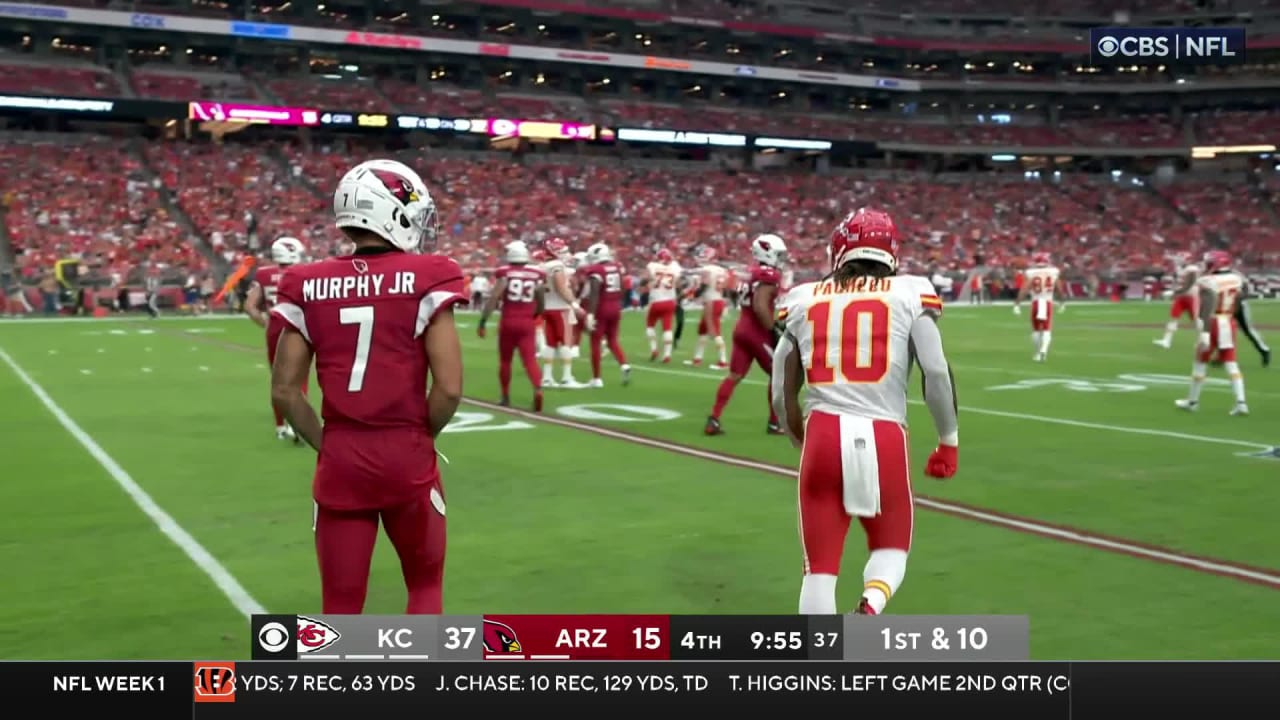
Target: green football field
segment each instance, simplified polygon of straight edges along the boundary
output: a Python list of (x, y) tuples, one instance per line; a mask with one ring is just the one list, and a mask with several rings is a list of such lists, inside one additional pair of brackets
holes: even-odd
[[(889, 613), (1030, 615), (1033, 657), (1049, 659), (1280, 659), (1280, 459), (1253, 456), (1280, 444), (1280, 367), (1264, 371), (1251, 347), (1241, 348), (1252, 416), (1228, 417), (1231, 394), (1219, 369), (1194, 415), (1177, 411), (1172, 401), (1184, 393), (1194, 333), (1182, 330), (1170, 352), (1151, 345), (1168, 311), (1162, 303), (1071, 306), (1058, 319), (1049, 363), (1032, 363), (1026, 316), (1016, 317), (1005, 307), (950, 307), (942, 324), (960, 395), (962, 449), (959, 475), (943, 484), (918, 473), (935, 439), (928, 413), (917, 399), (911, 409), (915, 482), (921, 505), (907, 578)], [(274, 439), (262, 336), (245, 317), (215, 319), (17, 321), (0, 323), (0, 503), (6, 510), (0, 529), (0, 658), (231, 658), (248, 656), (248, 611), (316, 612), (320, 601), (310, 528), (313, 452)], [(497, 410), (495, 341), (476, 338), (473, 315), (462, 315), (469, 402), (442, 439), (450, 525), (445, 611), (452, 613), (795, 613), (801, 572), (792, 469), (798, 456), (785, 439), (766, 435), (765, 377), (758, 370), (740, 387), (723, 419), (728, 435), (709, 439), (700, 433), (721, 374), (680, 364), (693, 348), (688, 336), (669, 367), (649, 363), (639, 315), (627, 315), (624, 342), (636, 367), (630, 387), (620, 387), (616, 365), (606, 357), (605, 389), (548, 391), (546, 419)], [(367, 611), (392, 614), (403, 609), (404, 591), (386, 540), (379, 545)], [(861, 588), (862, 537), (853, 533), (847, 554), (840, 606), (851, 609)], [(1280, 303), (1258, 303), (1254, 315), (1280, 346)], [(526, 408), (531, 393), (518, 367), (513, 401)], [(589, 375), (585, 354), (576, 374)]]

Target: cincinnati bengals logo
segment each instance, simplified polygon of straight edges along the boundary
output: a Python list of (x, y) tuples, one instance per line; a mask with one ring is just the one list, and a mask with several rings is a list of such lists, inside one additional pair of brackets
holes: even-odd
[(194, 690), (195, 702), (235, 702), (236, 688), (235, 663), (195, 663)]
[(372, 169), (371, 172), (397, 200), (406, 205), (421, 199), (409, 181), (403, 177), (391, 171), (379, 169)]
[(520, 653), (522, 648), (514, 630), (509, 625), (495, 621), (483, 620), (483, 643), (486, 652), (493, 654), (501, 654)]

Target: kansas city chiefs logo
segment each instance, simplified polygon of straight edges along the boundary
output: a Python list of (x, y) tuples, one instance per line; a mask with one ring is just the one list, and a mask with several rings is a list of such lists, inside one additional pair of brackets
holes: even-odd
[(325, 622), (298, 615), (297, 620), (297, 653), (313, 653), (329, 647), (338, 641), (342, 635), (334, 628)]

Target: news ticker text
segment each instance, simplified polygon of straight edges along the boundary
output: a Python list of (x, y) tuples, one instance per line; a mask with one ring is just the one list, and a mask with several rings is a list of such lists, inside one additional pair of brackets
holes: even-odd
[(1026, 616), (794, 616), (540, 615), (430, 616), (318, 615), (256, 615), (251, 619), (250, 651), (254, 660), (508, 661), (589, 660), (770, 660), (923, 661), (1015, 661), (1029, 658), (1029, 622)]
[(310, 718), (347, 718), (371, 711), (499, 712), (503, 710), (608, 711), (701, 711), (708, 712), (778, 710), (890, 712), (901, 718), (978, 711), (985, 718), (1200, 718), (1231, 706), (1233, 717), (1265, 717), (1280, 703), (1280, 663), (1130, 663), (1004, 662), (966, 663), (615, 662), (474, 663), (229, 661), (225, 662), (31, 662), (6, 662), (0, 670), (0, 689), (9, 704), (20, 702), (61, 717), (77, 712), (128, 712), (130, 717), (279, 718), (282, 713), (303, 713)]

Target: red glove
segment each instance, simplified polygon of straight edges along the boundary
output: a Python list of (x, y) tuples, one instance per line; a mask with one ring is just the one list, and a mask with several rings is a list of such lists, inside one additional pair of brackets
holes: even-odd
[(477, 327), (477, 333), (478, 337), (482, 339), (486, 338), (486, 327), (482, 324)]
[(958, 463), (958, 446), (939, 444), (929, 457), (925, 471), (928, 476), (939, 479), (948, 479), (954, 476), (957, 471)]

